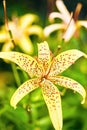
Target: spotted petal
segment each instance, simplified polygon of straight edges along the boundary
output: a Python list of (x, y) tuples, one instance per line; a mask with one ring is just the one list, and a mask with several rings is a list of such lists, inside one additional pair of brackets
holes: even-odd
[(35, 59), (28, 55), (22, 53), (16, 52), (0, 52), (0, 58), (3, 58), (11, 61), (17, 64), (18, 65), (30, 75), (31, 77), (36, 76), (41, 76), (43, 73), (43, 71), (41, 67), (37, 62)]
[(83, 56), (86, 56), (87, 57), (84, 53), (78, 50), (74, 49), (70, 50), (69, 50), (61, 53), (53, 59), (52, 63), (49, 70), (49, 76), (53, 76), (57, 75), (61, 73), (73, 64), (74, 64), (75, 61), (79, 58)]
[(55, 84), (57, 84), (66, 88), (71, 89), (79, 93), (83, 98), (82, 103), (86, 102), (85, 101), (86, 96), (86, 92), (84, 88), (83, 88), (81, 84), (80, 84), (74, 80), (70, 78), (62, 76), (57, 76), (55, 77), (50, 77), (50, 80)]
[(45, 40), (45, 42), (38, 44), (38, 60), (41, 65), (42, 63), (42, 65), (46, 71), (47, 67), (48, 68), (50, 61), (50, 52), (49, 47), (47, 42)]
[(11, 106), (14, 106), (12, 107), (16, 108), (17, 103), (25, 96), (29, 93), (39, 87), (38, 86), (39, 79), (35, 78), (36, 79), (32, 79), (27, 81), (20, 86), (13, 95), (10, 102)]
[(56, 130), (61, 130), (62, 128), (62, 113), (61, 102), (60, 93), (57, 88), (57, 87), (53, 85), (53, 83), (48, 80), (44, 79), (41, 84), (41, 87), (44, 99), (48, 108), (51, 120), (55, 129)]

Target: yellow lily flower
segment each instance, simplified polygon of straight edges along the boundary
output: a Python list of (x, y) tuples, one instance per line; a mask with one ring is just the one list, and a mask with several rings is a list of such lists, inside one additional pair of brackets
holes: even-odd
[[(13, 21), (9, 21), (8, 24), (9, 30), (11, 30), (14, 42), (22, 49), (22, 51), (28, 54), (32, 54), (33, 52), (33, 45), (31, 40), (29, 36), (32, 35), (37, 35), (40, 39), (42, 36), (42, 32), (43, 32), (41, 27), (38, 25), (32, 23), (39, 21), (37, 20), (39, 19), (37, 15), (31, 14), (26, 14), (24, 15), (19, 18), (13, 18)], [(14, 46), (9, 35), (8, 30), (6, 30), (5, 26), (2, 26), (0, 32), (0, 42), (2, 43), (6, 43), (3, 46), (2, 51), (12, 51), (10, 50), (14, 48)]]
[(57, 23), (50, 25), (46, 27), (45, 26), (44, 33), (46, 37), (50, 35), (53, 31), (60, 30), (61, 30), (65, 31), (65, 35), (64, 33), (63, 38), (66, 42), (70, 40), (73, 35), (75, 35), (75, 32), (82, 26), (86, 28), (87, 28), (87, 20), (77, 20), (79, 14), (82, 6), (79, 2), (78, 4), (75, 12), (74, 18), (72, 17), (72, 13), (70, 14), (63, 2), (62, 0), (57, 0), (56, 3), (57, 9), (61, 12), (53, 12), (49, 15), (49, 19), (52, 23), (56, 17), (57, 18), (58, 18), (62, 20), (62, 23)]
[(43, 43), (38, 44), (38, 58), (36, 59), (26, 54), (21, 53), (17, 52), (0, 52), (0, 58), (8, 59), (9, 60), (15, 63), (28, 73), (31, 78), (32, 79), (30, 79), (22, 84), (16, 91), (13, 95), (10, 102), (11, 106), (14, 106), (12, 107), (16, 108), (17, 103), (26, 95), (39, 87), (42, 91), (43, 96), (45, 101), (48, 108), (49, 114), (55, 130), (62, 130), (62, 113), (61, 102), (61, 98), (60, 93), (58, 89), (55, 85), (56, 84), (72, 90), (78, 92), (83, 98), (82, 103), (84, 103), (86, 95), (85, 89), (77, 82), (72, 79), (68, 78), (69, 77), (60, 76), (58, 75), (67, 69), (69, 67), (79, 58), (83, 56), (87, 58), (87, 55), (80, 51), (75, 49), (69, 50), (66, 51), (61, 53), (52, 59), (50, 54), (50, 50), (47, 42), (43, 42)]

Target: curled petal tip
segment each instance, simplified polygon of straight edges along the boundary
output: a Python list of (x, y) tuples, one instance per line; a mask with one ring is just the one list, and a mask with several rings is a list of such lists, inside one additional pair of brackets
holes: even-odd
[(18, 107), (15, 105), (17, 105), (16, 100), (14, 100), (13, 96), (10, 101), (10, 105), (15, 109)]
[(84, 104), (85, 103), (86, 95), (86, 91), (84, 94), (83, 101), (82, 99), (81, 104)]
[(18, 106), (14, 106), (14, 109), (18, 108), (16, 107)]
[(84, 104), (85, 103), (85, 99), (84, 98), (81, 102), (81, 104)]
[(15, 109), (18, 107), (11, 101), (10, 100), (10, 105)]
[(15, 110), (17, 107), (17, 106), (11, 103), (10, 104)]
[(84, 57), (87, 58), (87, 55), (85, 53)]

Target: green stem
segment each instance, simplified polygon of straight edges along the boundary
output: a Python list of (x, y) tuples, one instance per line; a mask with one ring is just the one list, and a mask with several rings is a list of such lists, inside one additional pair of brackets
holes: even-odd
[(18, 86), (20, 86), (21, 83), (18, 72), (17, 71), (16, 65), (13, 63), (11, 63), (12, 68), (13, 72), (17, 85)]
[(29, 78), (29, 77), (26, 72), (22, 71), (23, 74), (25, 79), (28, 80)]

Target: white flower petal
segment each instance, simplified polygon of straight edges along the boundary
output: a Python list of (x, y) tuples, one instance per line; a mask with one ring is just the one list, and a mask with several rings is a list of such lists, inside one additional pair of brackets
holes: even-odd
[(54, 21), (55, 18), (58, 18), (64, 21), (64, 18), (62, 14), (57, 12), (52, 12), (51, 14), (50, 12), (49, 19), (51, 22)]
[(77, 21), (77, 26), (81, 27), (82, 26), (86, 28), (87, 28), (87, 20), (83, 21), (84, 20), (81, 20)]
[(75, 23), (73, 19), (72, 19), (67, 27), (65, 32), (63, 38), (65, 42), (69, 41), (74, 34), (77, 28)]
[(44, 35), (47, 37), (53, 32), (60, 29), (65, 29), (66, 26), (64, 24), (58, 23), (60, 24), (53, 24), (48, 26), (44, 28)]
[(69, 12), (64, 4), (62, 0), (57, 0), (56, 3), (56, 5), (59, 11), (60, 11), (64, 18), (64, 22), (67, 23), (69, 23), (71, 16)]

